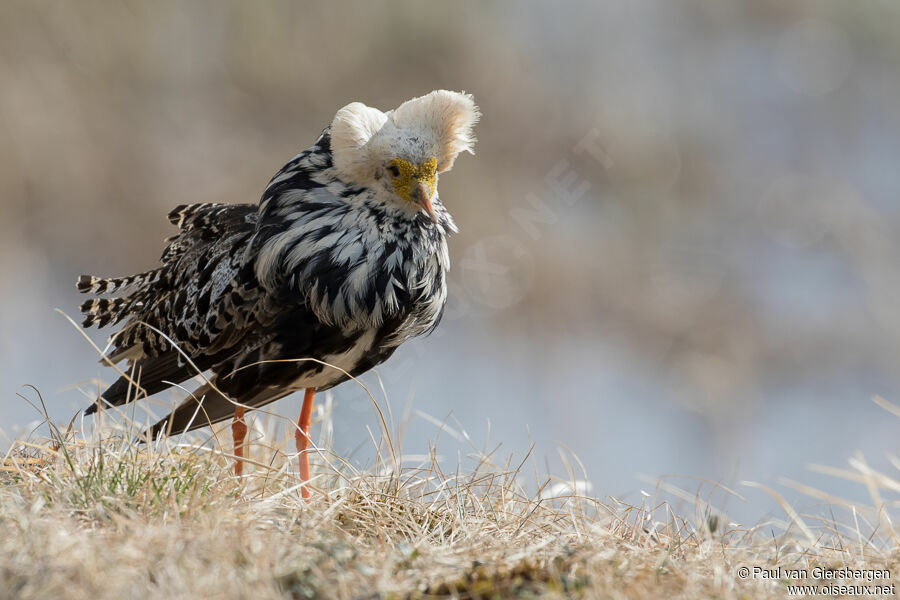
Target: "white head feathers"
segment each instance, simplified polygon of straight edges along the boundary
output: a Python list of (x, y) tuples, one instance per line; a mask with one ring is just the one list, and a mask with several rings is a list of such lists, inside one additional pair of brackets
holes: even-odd
[(331, 125), (331, 146), (335, 168), (353, 181), (361, 183), (370, 180), (378, 169), (393, 158), (404, 158), (418, 164), (429, 158), (437, 158), (439, 172), (449, 171), (460, 151), (472, 152), (474, 143), (473, 128), (481, 115), (471, 95), (438, 89), (424, 96), (409, 100), (394, 110), (385, 113), (357, 102), (348, 105), (338, 111)]

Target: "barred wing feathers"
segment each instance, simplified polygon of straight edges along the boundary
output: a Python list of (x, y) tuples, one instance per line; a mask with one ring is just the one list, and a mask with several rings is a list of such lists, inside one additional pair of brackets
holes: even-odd
[[(229, 357), (237, 344), (246, 350), (252, 345), (258, 293), (250, 270), (244, 269), (248, 242), (255, 230), (257, 206), (253, 205), (226, 205), (206, 203), (176, 207), (169, 215), (169, 220), (181, 228), (179, 233), (170, 238), (161, 259), (162, 267), (134, 276), (110, 279), (83, 276), (78, 279), (78, 289), (84, 293), (101, 294), (120, 294), (116, 297), (91, 299), (81, 305), (85, 328), (94, 325), (102, 326), (127, 321), (123, 329), (113, 337), (113, 348), (105, 359), (113, 363), (126, 359), (144, 391), (149, 395), (181, 382)], [(123, 404), (128, 398), (129, 379), (122, 376), (103, 393), (104, 400), (111, 405)], [(173, 340), (196, 366), (191, 366), (166, 338)]]

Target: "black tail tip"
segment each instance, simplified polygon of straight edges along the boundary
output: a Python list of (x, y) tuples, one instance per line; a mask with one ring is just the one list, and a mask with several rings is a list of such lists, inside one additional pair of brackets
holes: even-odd
[(99, 400), (93, 403), (84, 410), (83, 413), (85, 416), (89, 416), (98, 412), (101, 402), (105, 408), (114, 406), (103, 398), (100, 398)]

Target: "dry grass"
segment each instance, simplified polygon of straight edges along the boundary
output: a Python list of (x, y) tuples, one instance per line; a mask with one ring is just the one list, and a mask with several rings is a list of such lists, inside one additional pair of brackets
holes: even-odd
[[(771, 534), (778, 521), (745, 528), (731, 523), (706, 502), (688, 493), (695, 515), (681, 518), (666, 500), (686, 493), (663, 483), (638, 506), (586, 497), (574, 471), (564, 479), (547, 478), (535, 493), (528, 492), (522, 464), (499, 464), (491, 457), (475, 453), (476, 467), (464, 473), (444, 471), (433, 450), (417, 462), (393, 456), (385, 435), (377, 464), (368, 472), (359, 472), (325, 448), (330, 414), (325, 405), (317, 414), (323, 438), (313, 456), (314, 496), (311, 502), (301, 500), (288, 435), (275, 439), (270, 416), (267, 428), (256, 427), (248, 476), (234, 478), (227, 446), (199, 437), (164, 440), (149, 446), (132, 444), (136, 425), (123, 415), (107, 415), (90, 431), (52, 429), (51, 438), (16, 441), (0, 466), (0, 599), (209, 598), (499, 598), (503, 597), (650, 598), (760, 598), (786, 595), (786, 582), (738, 578), (740, 566), (888, 568), (895, 576), (899, 567), (898, 534), (888, 515), (900, 496), (899, 479), (875, 473), (859, 462), (841, 476), (854, 477), (871, 489), (874, 507), (855, 506), (848, 524), (787, 512), (779, 535)], [(217, 438), (228, 440), (226, 429)]]

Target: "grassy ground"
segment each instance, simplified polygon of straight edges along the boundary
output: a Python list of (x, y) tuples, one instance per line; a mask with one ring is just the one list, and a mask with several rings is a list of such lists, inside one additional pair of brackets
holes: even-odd
[[(777, 536), (778, 521), (742, 528), (698, 499), (689, 518), (678, 516), (670, 504), (650, 494), (641, 507), (585, 496), (574, 472), (562, 479), (547, 478), (537, 493), (527, 493), (521, 484), (533, 463), (498, 464), (489, 456), (475, 455), (475, 467), (465, 472), (444, 472), (434, 453), (414, 460), (395, 458), (387, 436), (380, 445), (382, 459), (368, 472), (359, 472), (323, 447), (313, 455), (314, 493), (310, 503), (301, 498), (288, 436), (277, 440), (262, 428), (255, 429), (248, 473), (240, 479), (233, 476), (226, 428), (204, 446), (202, 437), (171, 439), (149, 446), (131, 444), (135, 427), (126, 417), (108, 415), (89, 433), (55, 429), (50, 438), (17, 441), (0, 465), (0, 599), (239, 598), (525, 598), (538, 597), (617, 598), (762, 598), (787, 596), (789, 578), (740, 577), (740, 567), (889, 569), (895, 578), (900, 566), (900, 537), (888, 515), (900, 492), (899, 479), (860, 468), (846, 474), (871, 488), (874, 506), (857, 506), (847, 524), (795, 514), (789, 507)], [(319, 413), (319, 431), (327, 432), (328, 411)]]

